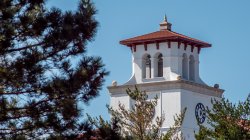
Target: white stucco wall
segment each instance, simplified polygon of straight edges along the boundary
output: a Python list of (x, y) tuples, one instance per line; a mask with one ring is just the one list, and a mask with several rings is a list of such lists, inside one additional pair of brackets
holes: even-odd
[[(178, 47), (178, 43), (176, 42), (171, 42), (171, 48), (168, 47), (168, 43), (166, 42), (162, 42), (164, 43), (159, 43), (159, 49), (157, 49), (156, 44), (157, 43), (147, 44), (147, 49), (146, 51), (144, 45), (137, 45), (136, 47), (136, 51), (132, 51), (132, 78), (127, 82), (130, 84), (135, 84), (147, 82), (158, 81), (166, 81), (177, 80), (177, 77), (182, 75), (182, 64), (183, 54), (186, 53), (189, 60), (189, 55), (193, 55), (195, 60), (195, 82), (202, 84), (204, 84), (200, 78), (199, 73), (199, 59), (198, 48), (194, 46), (193, 53), (191, 50), (191, 46), (187, 45), (186, 51), (183, 43), (182, 42), (179, 49)], [(152, 78), (148, 79), (143, 78), (142, 74), (143, 66), (143, 57), (148, 53), (151, 57), (151, 77)], [(157, 66), (155, 62), (156, 62), (156, 57), (160, 52), (163, 56), (163, 77), (159, 79), (159, 77), (156, 77)]]
[(115, 94), (111, 96), (110, 101), (110, 106), (114, 109), (116, 110), (120, 107), (118, 106), (120, 102), (122, 104), (128, 109), (130, 109), (130, 106), (131, 102), (129, 96), (126, 94)]
[[(218, 99), (218, 97), (210, 96), (199, 93), (194, 92), (186, 90), (181, 90), (181, 99), (180, 97), (181, 103), (181, 108), (183, 111), (185, 107), (187, 108), (184, 119), (182, 127), (182, 133), (186, 140), (194, 140), (194, 132), (197, 132), (199, 129), (196, 118), (195, 113), (196, 104), (201, 103), (206, 107), (212, 108), (211, 99)], [(208, 126), (207, 121), (207, 117), (204, 122), (203, 125)]]
[(166, 90), (162, 91), (162, 105), (161, 103), (162, 111), (162, 115), (164, 115), (165, 120), (162, 127), (163, 128), (162, 131), (165, 131), (170, 127), (174, 125), (174, 117), (175, 115), (180, 113), (181, 109), (180, 96), (180, 90)]
[[(142, 91), (146, 90), (148, 95), (148, 100), (152, 100), (156, 96), (158, 97), (157, 102), (158, 103), (155, 109), (155, 119), (157, 116), (161, 116), (165, 118), (161, 131), (164, 133), (172, 126), (174, 125), (174, 117), (179, 114), (186, 108), (187, 108), (182, 126), (181, 125), (181, 130), (183, 137), (187, 140), (194, 140), (194, 132), (197, 132), (199, 130), (198, 127), (195, 112), (196, 104), (201, 103), (206, 107), (212, 108), (211, 99), (220, 99), (220, 98), (224, 90), (217, 89), (199, 84), (192, 83), (183, 81), (178, 84), (178, 82), (164, 82), (160, 83), (154, 82), (146, 84), (142, 84), (138, 85)], [(110, 86), (111, 96), (111, 105), (114, 109), (118, 109), (119, 103), (123, 104), (127, 109), (131, 109), (133, 102), (125, 92), (125, 89), (133, 87), (133, 85), (129, 86), (124, 86), (116, 87), (115, 86), (113, 90)], [(208, 126), (205, 119), (203, 125)]]

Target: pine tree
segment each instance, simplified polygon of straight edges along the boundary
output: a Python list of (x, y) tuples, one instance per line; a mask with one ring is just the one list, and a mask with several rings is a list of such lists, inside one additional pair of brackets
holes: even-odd
[(212, 100), (213, 107), (210, 109), (207, 108), (207, 115), (208, 123), (211, 127), (210, 128), (200, 125), (200, 129), (198, 134), (195, 136), (197, 140), (249, 140), (250, 138), (250, 101), (248, 98), (246, 101), (235, 104), (231, 103), (230, 101), (223, 98), (222, 100)]
[(100, 115), (99, 118), (91, 118), (89, 115), (88, 119), (91, 124), (92, 128), (96, 128), (94, 129), (90, 129), (90, 131), (86, 132), (82, 138), (87, 138), (92, 136), (92, 137), (97, 139), (100, 140), (125, 140), (121, 133), (121, 127), (119, 125), (119, 118), (114, 118), (116, 117), (111, 118), (111, 121), (105, 121)]
[(93, 41), (97, 29), (98, 23), (95, 19), (96, 10), (92, 2), (85, 0), (80, 1), (77, 10), (63, 12), (57, 8), (46, 9), (46, 0), (0, 0), (0, 139), (38, 138), (46, 136), (75, 137), (85, 127), (80, 123), (81, 111), (79, 104), (87, 103), (98, 95), (104, 81), (104, 77), (108, 74), (105, 69), (100, 57), (92, 57), (86, 55), (86, 46), (88, 42)]

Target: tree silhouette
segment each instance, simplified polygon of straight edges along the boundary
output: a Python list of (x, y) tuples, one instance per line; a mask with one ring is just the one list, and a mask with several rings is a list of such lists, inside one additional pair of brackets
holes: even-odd
[(94, 17), (96, 10), (92, 2), (88, 0), (83, 0), (79, 2), (77, 10), (63, 12), (57, 8), (46, 9), (45, 0), (1, 0), (0, 3), (0, 139), (37, 138), (47, 136), (60, 136), (65, 138), (78, 135), (84, 127), (80, 120), (82, 110), (80, 109), (79, 104), (86, 103), (98, 95), (104, 81), (104, 77), (108, 74), (104, 67), (100, 57), (86, 56), (86, 45), (94, 39), (98, 24)]

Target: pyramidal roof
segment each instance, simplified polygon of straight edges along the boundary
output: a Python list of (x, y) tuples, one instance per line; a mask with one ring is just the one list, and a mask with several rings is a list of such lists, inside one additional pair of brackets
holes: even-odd
[(160, 25), (160, 31), (158, 31), (142, 35), (138, 36), (123, 40), (120, 41), (120, 44), (128, 46), (132, 46), (134, 45), (154, 43), (167, 42), (171, 41), (172, 42), (178, 42), (196, 46), (202, 48), (211, 47), (211, 44), (210, 44), (206, 42), (183, 35), (182, 34), (171, 31), (171, 26), (172, 24), (167, 22), (166, 17), (165, 17), (163, 22)]

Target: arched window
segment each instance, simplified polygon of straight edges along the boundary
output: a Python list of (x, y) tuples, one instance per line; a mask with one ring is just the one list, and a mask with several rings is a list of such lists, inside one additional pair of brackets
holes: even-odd
[(144, 55), (143, 62), (143, 70), (142, 75), (143, 73), (143, 78), (148, 78), (146, 79), (151, 78), (151, 61), (150, 57), (151, 59), (150, 55), (146, 55), (145, 57)]
[(162, 54), (159, 54), (158, 57), (157, 61), (158, 69), (158, 75), (156, 76), (160, 77), (163, 77), (163, 61)]
[(188, 59), (186, 54), (184, 52), (182, 62), (182, 75), (183, 79), (186, 79), (187, 81), (188, 77)]
[(194, 57), (192, 54), (189, 58), (189, 80), (194, 81), (195, 81), (195, 62)]

